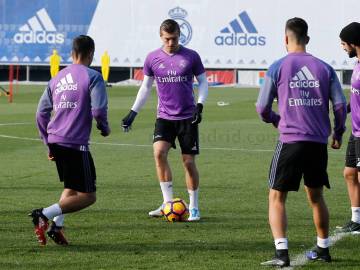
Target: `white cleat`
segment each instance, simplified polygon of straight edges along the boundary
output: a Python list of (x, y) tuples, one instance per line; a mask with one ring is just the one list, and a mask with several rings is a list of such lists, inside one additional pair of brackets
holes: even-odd
[(199, 209), (195, 208), (191, 208), (193, 209), (189, 209), (189, 216), (188, 221), (199, 221), (200, 219), (200, 214)]
[(149, 212), (148, 215), (151, 217), (162, 217), (163, 215), (162, 208), (163, 210), (164, 205), (163, 203), (160, 207), (154, 210)]

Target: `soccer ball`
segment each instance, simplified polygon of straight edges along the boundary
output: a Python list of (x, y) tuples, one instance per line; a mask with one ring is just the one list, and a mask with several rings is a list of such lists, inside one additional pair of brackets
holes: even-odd
[(189, 214), (188, 207), (185, 201), (179, 198), (176, 198), (171, 201), (166, 203), (162, 210), (162, 212), (166, 220), (170, 222), (183, 221), (187, 221)]

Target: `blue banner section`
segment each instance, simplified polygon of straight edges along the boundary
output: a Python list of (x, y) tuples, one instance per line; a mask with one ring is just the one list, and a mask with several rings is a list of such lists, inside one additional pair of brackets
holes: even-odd
[(60, 63), (70, 63), (71, 46), (73, 38), (81, 34), (87, 34), (92, 19), (99, 0), (37, 0), (33, 1), (25, 0), (0, 0), (0, 63), (49, 64), (49, 58), (55, 48), (62, 59)]

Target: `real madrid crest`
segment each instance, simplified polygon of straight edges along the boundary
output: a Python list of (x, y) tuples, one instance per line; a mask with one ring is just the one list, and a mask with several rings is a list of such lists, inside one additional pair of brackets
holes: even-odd
[(168, 12), (169, 17), (176, 21), (179, 24), (181, 33), (180, 32), (180, 37), (179, 41), (181, 45), (187, 45), (190, 41), (192, 37), (192, 28), (189, 22), (184, 19), (188, 16), (187, 11), (179, 7), (175, 7)]

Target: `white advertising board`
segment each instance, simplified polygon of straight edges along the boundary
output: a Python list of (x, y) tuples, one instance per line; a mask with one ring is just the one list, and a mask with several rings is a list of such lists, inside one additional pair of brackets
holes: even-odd
[(182, 44), (198, 51), (204, 63), (207, 68), (234, 68), (257, 69), (267, 68), (272, 62), (286, 54), (284, 43), (284, 26), (287, 19), (294, 17), (302, 17), (308, 22), (310, 40), (308, 51), (327, 62), (337, 69), (351, 69), (354, 63), (340, 47), (339, 31), (348, 23), (359, 20), (360, 0), (320, 0), (316, 1), (310, 0), (297, 1), (291, 0), (273, 0), (269, 1), (257, 0), (243, 0), (203, 1), (183, 0), (174, 1), (156, 0), (106, 0), (99, 3), (88, 33), (96, 38), (97, 48), (96, 60), (100, 59), (100, 54), (107, 49), (112, 57), (112, 64), (120, 66), (141, 66), (148, 52), (161, 46), (159, 35), (159, 26), (164, 19), (173, 18), (179, 22), (182, 32)]

